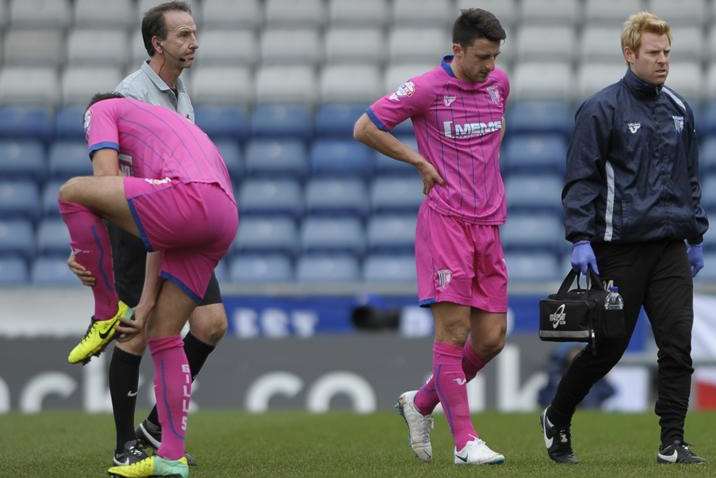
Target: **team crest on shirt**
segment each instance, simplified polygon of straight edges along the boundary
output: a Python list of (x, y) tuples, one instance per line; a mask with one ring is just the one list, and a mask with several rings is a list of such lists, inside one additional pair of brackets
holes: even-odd
[(445, 107), (449, 107), (453, 104), (456, 99), (456, 96), (444, 96), (444, 99), (443, 97)]
[(493, 85), (494, 86), (491, 86), (486, 89), (490, 97), (491, 102), (498, 105), (501, 103), (501, 96), (498, 87)]
[(450, 282), (452, 278), (452, 271), (448, 269), (441, 269), (436, 272), (436, 280), (438, 289), (444, 289)]
[(674, 123), (675, 129), (677, 133), (681, 133), (683, 131), (684, 123), (684, 117), (682, 116), (672, 116)]
[(407, 97), (411, 96), (415, 93), (416, 89), (415, 84), (411, 81), (406, 81), (397, 88), (396, 91), (389, 96), (389, 100), (397, 102), (402, 97)]
[(628, 123), (628, 127), (629, 131), (633, 134), (636, 134), (639, 129), (640, 129), (641, 125), (640, 123), (636, 122), (632, 123)]

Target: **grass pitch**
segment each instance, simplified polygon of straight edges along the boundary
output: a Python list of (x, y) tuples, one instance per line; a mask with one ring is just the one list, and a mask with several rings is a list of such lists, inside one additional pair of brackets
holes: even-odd
[[(300, 412), (276, 412), (263, 415), (248, 415), (243, 413), (203, 411), (190, 416), (188, 446), (200, 465), (191, 469), (190, 476), (200, 478), (279, 476), (314, 477), (453, 477), (460, 476), (603, 477), (716, 476), (716, 441), (712, 438), (716, 425), (716, 413), (690, 413), (687, 423), (687, 438), (699, 454), (709, 460), (710, 464), (696, 467), (656, 465), (655, 456), (659, 438), (657, 420), (653, 414), (635, 415), (592, 413), (578, 413), (573, 422), (573, 443), (582, 463), (575, 466), (558, 466), (548, 460), (538, 423), (538, 414), (480, 414), (473, 417), (479, 431), (490, 446), (506, 455), (506, 465), (497, 466), (457, 467), (452, 464), (452, 443), (444, 416), (437, 416), (433, 439), (433, 462), (429, 464), (418, 463), (407, 446), (407, 432), (401, 417), (386, 412), (364, 416), (340, 413), (313, 415)], [(0, 415), (0, 477), (102, 477), (111, 463), (114, 438), (112, 419), (110, 415), (90, 415), (74, 412), (50, 412), (37, 415)]]

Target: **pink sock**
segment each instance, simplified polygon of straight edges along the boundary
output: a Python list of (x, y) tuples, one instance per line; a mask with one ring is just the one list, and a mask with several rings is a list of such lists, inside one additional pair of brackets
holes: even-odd
[[(414, 399), (415, 404), (419, 412), (425, 415), (431, 414), (439, 402), (439, 398), (434, 383), (434, 379), (432, 376), (429, 381), (420, 388)], [(467, 340), (464, 345), (462, 359), (462, 366), (467, 382), (471, 381), (481, 369), (485, 366), (487, 362), (480, 358), (473, 350), (470, 340)]]
[(462, 360), (463, 352), (462, 348), (445, 342), (435, 342), (433, 349), (433, 378), (438, 397), (442, 405), (452, 433), (455, 445), (458, 450), (463, 448), (467, 442), (477, 436), (470, 417), (466, 386), (467, 381), (462, 366)]
[(60, 200), (59, 207), (62, 217), (69, 231), (71, 247), (78, 262), (93, 274), (96, 280), (95, 284), (92, 288), (95, 308), (93, 320), (104, 320), (112, 318), (117, 312), (118, 303), (113, 272), (111, 247), (108, 233), (104, 224), (100, 218), (83, 205)]
[(191, 375), (187, 359), (184, 351), (182, 338), (178, 335), (169, 337), (151, 338), (148, 341), (154, 364), (154, 387), (159, 420), (162, 430), (162, 439), (158, 454), (164, 458), (172, 460), (177, 460), (185, 455), (185, 437), (191, 393)]

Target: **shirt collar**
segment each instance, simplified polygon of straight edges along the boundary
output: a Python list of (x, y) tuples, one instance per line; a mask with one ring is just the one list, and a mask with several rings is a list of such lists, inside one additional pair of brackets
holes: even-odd
[[(141, 69), (150, 79), (157, 87), (160, 91), (168, 91), (172, 90), (165, 82), (150, 66), (148, 60), (142, 63)], [(185, 92), (184, 86), (181, 77), (179, 77), (176, 84), (177, 88), (176, 90), (178, 94), (179, 93)]]
[(662, 87), (651, 84), (641, 79), (628, 67), (627, 71), (623, 78), (623, 82), (634, 92), (645, 97), (656, 98), (661, 92)]
[(451, 64), (454, 57), (454, 55), (447, 55), (443, 57), (441, 62), (441, 66), (448, 75), (454, 78), (456, 78), (456, 77), (452, 69)]

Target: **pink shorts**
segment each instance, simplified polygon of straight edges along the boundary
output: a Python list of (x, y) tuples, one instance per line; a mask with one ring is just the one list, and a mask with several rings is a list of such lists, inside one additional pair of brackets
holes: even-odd
[(440, 214), (423, 202), (418, 213), (415, 248), (419, 304), (425, 306), (441, 302), (450, 302), (483, 310), (488, 312), (503, 313), (507, 311), (507, 289), (508, 275), (499, 233), (499, 226), (474, 224), (462, 221), (454, 217)]
[(161, 277), (174, 283), (196, 302), (201, 302), (204, 296), (213, 271), (219, 261), (226, 253), (235, 237), (238, 225), (238, 210), (236, 204), (218, 185), (203, 183), (185, 183), (169, 179), (152, 179), (124, 177), (124, 193), (146, 250), (163, 252), (160, 273)]

